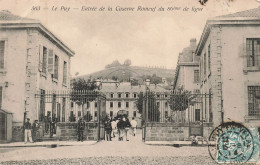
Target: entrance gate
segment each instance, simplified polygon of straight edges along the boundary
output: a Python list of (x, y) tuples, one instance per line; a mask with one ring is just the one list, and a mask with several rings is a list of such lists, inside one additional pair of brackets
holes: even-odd
[[(171, 129), (175, 129), (177, 131), (170, 131), (174, 137), (179, 138), (178, 140), (188, 138), (193, 135), (199, 136), (203, 137), (204, 133), (203, 131), (206, 124), (208, 127), (212, 122), (213, 114), (212, 116), (211, 95), (209, 94), (199, 94), (183, 93), (161, 92), (155, 92), (147, 91), (143, 96), (142, 117), (144, 122), (143, 127), (143, 140), (145, 141), (147, 135), (151, 136), (155, 136), (159, 134), (164, 135), (164, 133), (160, 132), (160, 129), (166, 129), (172, 127)], [(151, 133), (147, 132), (147, 127), (153, 127)], [(153, 140), (160, 139), (164, 139), (161, 137), (152, 137)], [(158, 131), (156, 133), (156, 127), (158, 127)], [(180, 135), (177, 134), (180, 133)]]
[(37, 112), (36, 117), (41, 123), (43, 127), (42, 134), (45, 136), (50, 136), (51, 133), (50, 128), (50, 122), (53, 121), (57, 123), (53, 133), (55, 137), (57, 125), (72, 125), (67, 128), (76, 127), (76, 122), (81, 118), (86, 122), (89, 127), (95, 127), (94, 131), (91, 131), (98, 134), (94, 135), (90, 134), (94, 138), (88, 138), (92, 140), (95, 139), (99, 140), (104, 138), (104, 129), (102, 119), (106, 114), (106, 97), (101, 93), (96, 91), (80, 90), (74, 91), (76, 90), (58, 91), (49, 91), (41, 90), (35, 95), (37, 106)]

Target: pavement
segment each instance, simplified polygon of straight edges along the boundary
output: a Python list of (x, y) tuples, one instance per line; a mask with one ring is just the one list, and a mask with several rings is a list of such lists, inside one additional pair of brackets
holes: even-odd
[(0, 148), (4, 148), (21, 147), (50, 147), (52, 148), (62, 146), (80, 146), (93, 145), (97, 143), (97, 141), (85, 141), (81, 142), (75, 141), (46, 141), (42, 142), (38, 142), (30, 143), (29, 142), (25, 144), (24, 142), (14, 142), (10, 143), (0, 144)]

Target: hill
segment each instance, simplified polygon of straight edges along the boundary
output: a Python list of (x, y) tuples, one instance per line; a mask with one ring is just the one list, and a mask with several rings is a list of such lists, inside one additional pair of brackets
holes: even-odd
[[(121, 81), (130, 81), (130, 79), (134, 80), (138, 80), (139, 85), (140, 84), (147, 78), (151, 79), (156, 79), (158, 81), (155, 83), (160, 83), (162, 82), (162, 78), (166, 78), (167, 83), (169, 84), (173, 81), (175, 70), (173, 69), (145, 67), (133, 66), (120, 65), (118, 66), (110, 67), (103, 70), (86, 75), (75, 77), (75, 79), (80, 78), (82, 78), (86, 80), (90, 78), (95, 79), (101, 78), (104, 79), (111, 79)], [(153, 84), (152, 80), (151, 81)]]

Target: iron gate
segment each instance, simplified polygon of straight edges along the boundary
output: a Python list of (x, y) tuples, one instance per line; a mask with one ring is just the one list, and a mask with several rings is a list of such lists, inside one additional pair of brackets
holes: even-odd
[[(81, 90), (51, 91), (40, 90), (35, 95), (37, 106), (37, 112), (36, 117), (42, 124), (43, 122), (43, 126), (50, 120), (54, 120), (57, 122), (78, 122), (79, 118), (83, 118), (86, 122), (90, 122), (98, 125), (98, 140), (103, 139), (104, 137), (104, 130), (102, 122), (102, 118), (106, 115), (106, 99), (105, 95), (99, 92), (95, 91)], [(43, 128), (43, 132), (45, 132), (45, 128)]]
[(203, 136), (203, 129), (205, 123), (212, 123), (213, 115), (212, 109), (211, 94), (198, 94), (184, 93), (162, 92), (156, 92), (146, 91), (143, 95), (142, 117), (144, 122), (143, 127), (143, 140), (145, 140), (146, 128), (147, 124), (151, 125), (152, 123), (155, 128), (157, 123), (172, 123), (172, 125), (176, 124), (184, 127), (188, 127), (189, 132), (189, 136), (194, 135), (199, 136)]

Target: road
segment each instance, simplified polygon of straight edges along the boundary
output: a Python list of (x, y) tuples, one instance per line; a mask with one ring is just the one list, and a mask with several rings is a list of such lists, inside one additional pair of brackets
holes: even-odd
[(135, 136), (130, 136), (130, 141), (118, 141), (116, 138), (112, 141), (101, 141), (93, 145), (83, 146), (67, 146), (54, 148), (38, 147), (27, 147), (16, 149), (17, 148), (7, 150), (5, 149), (0, 149), (0, 161), (4, 164), (74, 164), (186, 164), (215, 164), (209, 156), (208, 152), (207, 147), (180, 147), (178, 148), (170, 146), (159, 146), (145, 145), (141, 140), (141, 136), (140, 132)]

